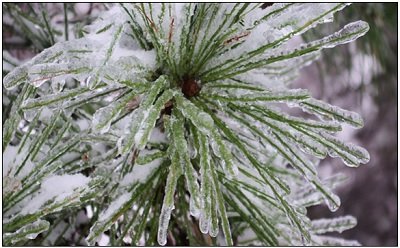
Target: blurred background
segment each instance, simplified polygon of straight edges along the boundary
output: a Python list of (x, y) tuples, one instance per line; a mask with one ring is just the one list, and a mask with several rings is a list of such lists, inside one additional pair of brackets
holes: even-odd
[(340, 134), (341, 139), (361, 146), (367, 149), (371, 156), (370, 162), (357, 168), (346, 167), (339, 159), (327, 158), (320, 163), (320, 173), (323, 178), (333, 172), (342, 172), (349, 176), (348, 182), (336, 190), (343, 203), (337, 212), (331, 213), (326, 206), (318, 206), (310, 209), (309, 213), (312, 218), (324, 218), (351, 214), (358, 219), (358, 226), (339, 235), (345, 238), (358, 240), (362, 245), (371, 246), (398, 246), (398, 240), (398, 132), (398, 97), (397, 93), (398, 81), (398, 32), (398, 8), (397, 3), (355, 3), (335, 14), (335, 22), (321, 25), (303, 35), (303, 40), (311, 40), (336, 31), (348, 23), (357, 20), (363, 20), (369, 23), (370, 29), (368, 33), (354, 42), (342, 46), (324, 50), (320, 60), (303, 69), (300, 76), (293, 84), (293, 88), (308, 88), (314, 97), (345, 109), (360, 113), (364, 120), (364, 127), (358, 130), (347, 126)]
[[(340, 134), (340, 138), (347, 142), (351, 142), (366, 148), (372, 157), (370, 162), (357, 168), (348, 168), (338, 159), (327, 158), (321, 162), (319, 167), (321, 178), (335, 172), (342, 172), (349, 176), (349, 180), (337, 190), (343, 204), (337, 212), (332, 213), (324, 206), (309, 208), (309, 215), (313, 218), (324, 218), (345, 215), (354, 215), (358, 220), (358, 226), (339, 235), (346, 238), (358, 240), (364, 246), (398, 246), (398, 218), (398, 167), (398, 146), (397, 142), (398, 132), (397, 86), (398, 8), (397, 3), (355, 3), (335, 15), (335, 22), (320, 25), (302, 35), (300, 42), (317, 39), (334, 32), (350, 22), (362, 19), (370, 24), (370, 31), (363, 37), (352, 43), (324, 51), (320, 60), (303, 69), (298, 79), (294, 81), (292, 88), (308, 88), (314, 97), (345, 109), (360, 113), (364, 119), (365, 125), (362, 129), (353, 129), (347, 126)], [(26, 4), (3, 3), (3, 31), (2, 35), (3, 49), (3, 77), (16, 66), (31, 58), (36, 54), (58, 41), (81, 37), (84, 33), (83, 27), (93, 21), (99, 13), (109, 6), (104, 3), (44, 3)], [(18, 93), (18, 89), (11, 91), (2, 89), (3, 98), (3, 124), (10, 112), (11, 103)], [(64, 19), (69, 19), (66, 26)]]

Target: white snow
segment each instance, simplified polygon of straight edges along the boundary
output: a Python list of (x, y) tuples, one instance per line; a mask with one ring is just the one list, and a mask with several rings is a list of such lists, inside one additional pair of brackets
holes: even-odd
[(93, 210), (91, 206), (89, 205), (85, 207), (86, 210), (87, 216), (90, 220), (93, 216)]
[(25, 144), (24, 148), (21, 150), (19, 154), (18, 155), (18, 151), (19, 147), (14, 146), (10, 145), (7, 146), (3, 154), (3, 177), (7, 176), (14, 177), (15, 177), (16, 180), (21, 179), (24, 177), (34, 168), (35, 165), (29, 158), (26, 162), (24, 166), (21, 170), (18, 175), (14, 175), (18, 166), (23, 162), (26, 157), (26, 155), (30, 146), (30, 140), (28, 139)]
[(88, 129), (90, 126), (90, 122), (88, 120), (82, 119), (77, 120), (76, 122), (78, 125), (81, 131)]
[(167, 138), (165, 133), (161, 132), (162, 131), (158, 128), (153, 128), (152, 132), (151, 133), (149, 141), (158, 142), (167, 142)]
[[(136, 165), (134, 166), (132, 171), (123, 178), (120, 184), (122, 186), (126, 186), (131, 185), (137, 182), (141, 183), (145, 182), (148, 177), (154, 170), (160, 166), (162, 159), (157, 159), (146, 165)], [(145, 151), (142, 151), (143, 155), (147, 155)]]
[(32, 200), (32, 201), (23, 208), (20, 213), (25, 214), (33, 213), (39, 209), (48, 201), (56, 197), (55, 201), (60, 201), (64, 199), (69, 195), (72, 194), (75, 189), (86, 186), (90, 179), (81, 174), (77, 174), (73, 175), (54, 175), (47, 178), (41, 183), (41, 187), (37, 195)]
[(98, 241), (98, 245), (101, 246), (109, 246), (109, 242), (110, 240), (109, 236), (105, 234), (101, 234), (100, 240)]
[(104, 211), (99, 215), (99, 217), (98, 221), (102, 221), (107, 219), (108, 218), (118, 210), (122, 205), (128, 201), (131, 196), (131, 193), (124, 193), (111, 203), (111, 205)]
[(76, 3), (75, 5), (74, 3), (74, 7), (75, 13), (79, 16), (81, 16), (87, 14), (90, 8), (90, 4), (92, 3)]
[(2, 172), (3, 172), (2, 176), (4, 177), (10, 174), (10, 173), (13, 168), (13, 164), (17, 164), (14, 162), (17, 158), (17, 155), (18, 147), (14, 146), (8, 145), (5, 150), (3, 154), (3, 161)]

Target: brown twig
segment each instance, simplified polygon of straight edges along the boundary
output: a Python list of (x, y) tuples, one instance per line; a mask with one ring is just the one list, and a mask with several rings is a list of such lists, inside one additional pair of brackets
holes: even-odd
[(144, 10), (144, 8), (140, 8), (140, 9), (142, 13), (146, 18), (148, 22), (149, 22), (151, 27), (153, 28), (154, 32), (158, 33), (156, 32), (158, 32), (156, 26), (157, 25), (155, 25), (153, 20), (147, 16)]
[(240, 34), (229, 39), (224, 42), (224, 45), (227, 45), (235, 41), (239, 41), (240, 39), (249, 35), (251, 33), (248, 31), (244, 32), (246, 33)]
[(173, 32), (174, 22), (174, 18), (172, 18), (170, 25), (169, 35), (168, 38), (168, 42), (171, 43)]

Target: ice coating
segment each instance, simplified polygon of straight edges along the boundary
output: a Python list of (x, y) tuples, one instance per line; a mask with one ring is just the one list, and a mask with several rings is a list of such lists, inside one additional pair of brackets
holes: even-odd
[[(134, 145), (139, 146), (140, 149), (143, 149), (145, 144), (144, 141), (148, 141), (144, 138), (143, 142), (140, 142), (143, 137), (148, 139), (150, 135), (151, 130), (147, 130), (153, 127), (151, 123), (155, 121), (161, 109), (164, 106), (159, 102), (157, 106), (153, 104), (157, 96), (166, 85), (167, 83), (166, 78), (160, 77), (157, 81), (153, 83), (148, 93), (144, 98), (141, 103), (139, 108), (134, 111), (132, 122), (130, 124), (130, 131), (128, 128), (127, 133), (130, 134), (126, 137), (121, 137), (123, 146), (121, 148), (121, 153), (124, 154), (128, 152)], [(148, 118), (151, 110), (153, 112), (151, 116), (152, 118), (149, 122)], [(146, 134), (146, 136), (143, 135)]]
[(166, 245), (167, 241), (167, 238), (168, 226), (171, 215), (171, 211), (172, 211), (174, 207), (172, 206), (168, 207), (164, 207), (163, 205), (160, 215), (158, 231), (157, 240), (159, 244), (163, 246)]
[(176, 111), (173, 111), (173, 117), (171, 123), (171, 128), (174, 139), (174, 147), (178, 152), (179, 159), (184, 172), (184, 174), (189, 193), (190, 193), (190, 203), (189, 201), (190, 209), (190, 213), (194, 216), (198, 217), (200, 212), (201, 205), (200, 200), (199, 186), (197, 181), (198, 175), (197, 171), (194, 168), (190, 160), (188, 147), (187, 142), (184, 136), (184, 129), (182, 128), (184, 124), (184, 120), (180, 114)]
[(354, 112), (348, 111), (340, 108), (323, 102), (312, 98), (310, 98), (298, 104), (306, 111), (317, 114), (318, 116), (325, 117), (342, 122), (344, 122), (356, 128), (360, 128), (364, 125), (362, 119), (360, 115)]
[(177, 181), (180, 176), (183, 173), (179, 164), (179, 159), (178, 155), (175, 150), (171, 159), (171, 164), (169, 172), (167, 179), (165, 190), (165, 194), (163, 202), (162, 208), (159, 219), (158, 233), (157, 240), (160, 245), (165, 245), (167, 241), (167, 236), (168, 228), (171, 212), (174, 208), (174, 194), (176, 189)]
[(50, 225), (51, 224), (47, 221), (43, 220), (38, 220), (25, 226), (17, 230), (16, 232), (12, 233), (4, 233), (3, 238), (5, 239), (2, 241), (7, 241), (13, 244), (22, 241), (29, 239), (34, 239), (41, 233), (47, 231)]
[[(329, 134), (321, 132), (321, 136), (336, 146), (336, 149), (334, 151), (333, 149), (329, 150), (331, 156), (336, 157), (340, 156), (342, 159), (345, 164), (350, 167), (358, 167), (360, 163), (365, 164), (369, 162), (370, 158), (370, 156), (367, 150), (359, 146), (355, 145), (351, 143), (346, 143), (335, 137)], [(338, 149), (340, 149), (341, 156), (337, 153)], [(345, 153), (345, 155), (341, 154)]]
[(339, 208), (341, 203), (340, 199), (337, 195), (332, 192), (332, 190), (327, 187), (317, 178), (313, 179), (315, 180), (311, 180), (312, 183), (317, 190), (323, 195), (325, 202), (331, 211), (334, 212)]
[[(303, 217), (296, 218), (297, 214), (304, 214), (305, 208), (291, 208), (296, 204), (309, 206), (325, 200), (331, 211), (336, 210), (340, 203), (338, 197), (330, 191), (332, 187), (314, 177), (316, 162), (302, 153), (321, 158), (326, 156), (341, 157), (348, 166), (356, 166), (369, 161), (369, 155), (363, 148), (342, 142), (330, 134), (341, 130), (340, 121), (358, 127), (362, 127), (362, 119), (358, 115), (311, 98), (306, 90), (288, 89), (287, 85), (297, 75), (298, 70), (318, 58), (320, 50), (349, 42), (363, 35), (369, 28), (363, 21), (350, 24), (334, 34), (292, 49), (288, 43), (290, 39), (321, 23), (332, 21), (333, 14), (347, 5), (339, 3), (318, 4), (278, 3), (262, 11), (257, 4), (233, 3), (221, 4), (122, 4), (127, 10), (114, 6), (86, 30), (90, 33), (83, 38), (57, 44), (7, 75), (3, 81), (7, 90), (27, 82), (40, 89), (50, 86), (52, 90), (38, 92), (39, 97), (21, 101), (25, 119), (33, 122), (37, 111), (44, 108), (63, 110), (68, 121), (72, 121), (71, 114), (77, 114), (80, 119), (72, 127), (91, 134), (78, 142), (102, 142), (93, 146), (93, 152), (82, 154), (82, 160), (92, 160), (87, 156), (99, 153), (101, 157), (94, 157), (97, 174), (108, 172), (113, 181), (121, 179), (110, 206), (101, 212), (100, 220), (90, 234), (90, 244), (94, 244), (94, 232), (99, 238), (107, 221), (129, 198), (126, 188), (138, 182), (145, 183), (160, 164), (160, 160), (171, 161), (165, 170), (168, 174), (165, 196), (159, 220), (158, 244), (166, 245), (169, 222), (174, 205), (177, 180), (181, 175), (185, 176), (186, 187), (190, 194), (189, 213), (199, 219), (199, 228), (202, 233), (217, 237), (219, 217), (226, 237), (228, 214), (224, 213), (224, 197), (217, 197), (217, 192), (227, 193), (225, 185), (235, 180), (240, 167), (252, 175), (248, 181), (256, 181), (249, 190), (259, 198), (248, 198), (256, 203), (263, 197), (278, 205), (285, 207), (286, 216), (277, 214), (272, 207), (267, 209), (287, 222), (287, 216), (293, 226), (283, 228), (295, 236), (294, 228), (303, 222)], [(198, 99), (186, 99), (176, 87), (175, 77), (181, 77), (186, 70), (199, 76), (203, 88)], [(293, 171), (284, 167), (289, 163), (315, 187), (304, 191), (305, 198), (289, 202), (291, 190), (303, 184)], [(297, 106), (320, 117), (321, 121), (308, 120), (286, 114), (280, 109), (271, 106), (276, 103), (282, 103), (290, 107)], [(123, 158), (133, 159), (137, 150), (140, 154), (131, 172), (119, 176)], [(43, 167), (59, 173), (63, 163), (52, 163), (50, 158), (42, 163)], [(102, 106), (93, 114), (84, 113), (80, 107), (93, 102)], [(186, 126), (193, 125), (201, 140), (200, 145), (190, 139)], [(322, 221), (313, 223), (322, 230), (333, 230), (331, 224), (341, 221)], [(233, 127), (233, 118), (228, 112), (229, 108), (247, 123)], [(145, 26), (138, 39), (130, 28), (135, 25)], [(171, 115), (162, 111), (169, 100), (176, 111)], [(210, 174), (217, 171), (223, 175), (223, 180), (210, 181)], [(168, 120), (175, 126), (165, 135), (162, 125)], [(199, 27), (191, 23), (204, 15), (204, 24)], [(144, 97), (140, 104), (131, 99), (137, 94)], [(234, 138), (221, 130), (225, 127), (233, 131)], [(55, 159), (62, 151), (57, 148), (50, 156)], [(66, 79), (77, 83), (77, 89), (65, 83)], [(275, 152), (279, 156), (272, 162), (268, 160)], [(197, 39), (197, 43), (190, 39), (185, 39), (186, 34)], [(116, 99), (118, 94), (127, 94), (126, 98)], [(155, 148), (156, 152), (149, 154), (145, 150)], [(7, 189), (10, 194), (20, 186)], [(224, 37), (218, 45), (215, 40), (218, 37)], [(293, 240), (303, 245), (309, 241)], [(129, 13), (136, 13), (135, 18), (130, 19)], [(222, 126), (214, 117), (223, 119)], [(108, 145), (119, 151), (107, 150)], [(60, 193), (60, 199), (69, 195)], [(13, 185), (21, 182), (10, 180)], [(308, 239), (302, 232), (301, 239)], [(121, 120), (117, 120), (124, 114), (128, 114)], [(87, 162), (79, 161), (79, 167)], [(68, 134), (59, 138), (68, 139)], [(73, 158), (71, 154), (62, 158)], [(52, 148), (44, 147), (41, 152)], [(122, 159), (114, 157), (123, 154)], [(155, 130), (159, 132), (151, 137)], [(337, 241), (332, 239), (325, 243)], [(170, 74), (165, 77), (159, 74)]]
[(330, 219), (325, 219), (327, 218), (314, 220), (312, 222), (312, 230), (315, 234), (316, 233), (320, 234), (328, 232), (338, 232), (340, 233), (351, 228), (352, 228), (357, 225), (357, 220), (352, 216), (343, 216), (339, 217)]

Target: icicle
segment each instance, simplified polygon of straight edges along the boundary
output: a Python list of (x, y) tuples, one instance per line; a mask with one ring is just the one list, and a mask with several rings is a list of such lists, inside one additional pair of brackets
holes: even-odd
[(312, 223), (312, 232), (316, 233), (317, 234), (321, 234), (329, 232), (337, 232), (341, 233), (346, 230), (350, 229), (357, 225), (357, 220), (352, 216), (343, 216), (339, 217), (330, 219), (323, 219), (313, 220)]
[(218, 222), (211, 222), (211, 224), (209, 230), (209, 235), (212, 237), (217, 237), (218, 233), (219, 233), (219, 229)]
[(190, 197), (189, 205), (189, 209), (190, 215), (191, 215), (196, 218), (198, 218), (199, 217), (201, 212), (200, 209), (199, 204), (200, 200), (199, 198), (195, 198), (192, 194)]
[(213, 237), (215, 237), (217, 236), (219, 232), (218, 215), (218, 211), (217, 200), (215, 194), (215, 192), (212, 192), (211, 197), (211, 219), (209, 223), (209, 235)]
[(315, 179), (311, 180), (311, 182), (316, 189), (318, 191), (323, 195), (325, 202), (331, 211), (334, 212), (340, 207), (341, 201), (340, 203), (340, 198), (335, 194), (327, 187), (322, 183), (318, 177), (315, 177)]
[(200, 231), (204, 234), (207, 234), (209, 231), (210, 223), (210, 219), (207, 219), (204, 213), (202, 213), (200, 214), (199, 223), (199, 227)]
[(186, 181), (190, 195), (190, 212), (192, 216), (198, 217), (200, 213), (201, 204), (199, 194), (198, 176), (196, 171), (193, 166), (190, 160), (187, 142), (184, 135), (184, 121), (183, 117), (179, 112), (174, 109), (173, 112), (173, 117), (174, 117), (171, 121), (174, 146), (179, 152), (180, 163), (184, 169), (184, 173)]
[(200, 162), (201, 184), (201, 196), (203, 205), (201, 210), (199, 223), (200, 231), (205, 234), (209, 232), (211, 213), (211, 198), (212, 190), (210, 178), (211, 173), (210, 169), (210, 165), (209, 148), (206, 136), (198, 132), (199, 146)]
[(159, 221), (158, 234), (157, 239), (159, 244), (162, 246), (166, 245), (167, 241), (167, 236), (169, 220), (170, 220), (171, 212), (174, 208), (173, 206), (168, 207), (164, 207), (164, 205), (163, 205), (160, 216)]
[(318, 133), (328, 141), (336, 148), (335, 150), (331, 149), (329, 151), (330, 156), (335, 157), (341, 157), (343, 162), (348, 166), (351, 167), (358, 167), (360, 163), (365, 164), (369, 162), (370, 158), (368, 151), (361, 147), (353, 144), (351, 143), (347, 143), (347, 144), (335, 137), (326, 133), (322, 132)]
[[(168, 228), (171, 212), (174, 208), (174, 196), (178, 180), (182, 173), (182, 170), (180, 165), (178, 151), (174, 147), (170, 147), (170, 154), (171, 164), (170, 166), (165, 188), (165, 193), (163, 201), (162, 209), (160, 214), (158, 232), (158, 237), (157, 239), (159, 244), (163, 246), (167, 243), (167, 236)], [(172, 128), (173, 121), (167, 121), (167, 130), (170, 132)]]
[(312, 43), (312, 47), (315, 44), (324, 48), (332, 48), (338, 45), (339, 45), (351, 42), (364, 35), (369, 29), (369, 24), (363, 21), (357, 21), (346, 25), (339, 31), (322, 39)]

